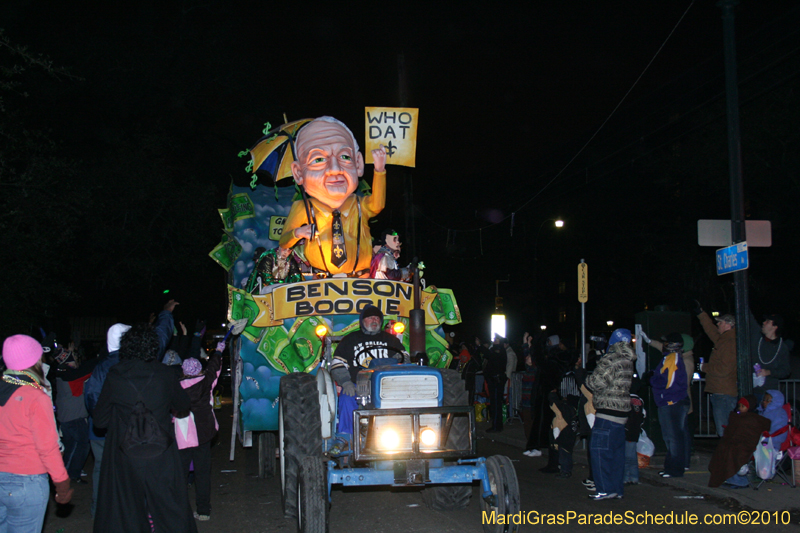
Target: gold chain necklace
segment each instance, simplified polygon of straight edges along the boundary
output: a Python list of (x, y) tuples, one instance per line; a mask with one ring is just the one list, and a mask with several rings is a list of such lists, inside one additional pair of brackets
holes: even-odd
[(39, 390), (43, 390), (43, 388), (33, 377), (26, 373), (23, 375), (25, 375), (34, 379), (34, 382), (30, 382), (19, 378), (13, 375), (7, 374), (3, 374), (3, 381), (4, 381), (10, 384), (22, 386), (30, 386), (35, 388)]

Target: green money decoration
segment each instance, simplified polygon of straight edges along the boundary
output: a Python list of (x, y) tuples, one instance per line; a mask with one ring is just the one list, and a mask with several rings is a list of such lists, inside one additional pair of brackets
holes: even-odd
[(282, 326), (275, 326), (273, 327), (264, 328), (265, 333), (257, 347), (256, 351), (266, 359), (269, 365), (276, 369), (285, 373), (289, 373), (292, 371), (281, 360), (280, 355), (289, 344), (289, 340), (287, 330)]
[(447, 341), (437, 333), (434, 328), (428, 329), (427, 328), (425, 339), (426, 351), (429, 361), (429, 366), (439, 368), (448, 368), (452, 360), (452, 354), (446, 349), (447, 345)]
[(230, 209), (226, 208), (227, 209), (219, 209), (218, 211), (222, 219), (223, 225), (225, 231), (233, 231), (234, 227), (234, 222), (233, 215)]
[(317, 317), (302, 317), (297, 319), (289, 334), (290, 344), (281, 353), (280, 358), (288, 368), (290, 372), (309, 372), (316, 366), (320, 359), (323, 351), (322, 343), (315, 333), (315, 328), (325, 322)]
[(228, 272), (242, 252), (242, 247), (235, 238), (230, 237), (228, 234), (223, 234), (221, 241), (209, 254), (210, 257), (219, 264)]
[(266, 359), (270, 366), (284, 373), (301, 372), (309, 372), (318, 364), (323, 353), (323, 345), (315, 333), (315, 328), (319, 325), (325, 323), (319, 317), (303, 317), (297, 319), (289, 332), (282, 326), (276, 326), (265, 328), (266, 332), (255, 350)]
[(255, 217), (255, 213), (254, 204), (246, 192), (230, 196), (229, 208), (232, 214), (233, 220), (234, 222), (239, 220), (251, 218)]
[(444, 318), (444, 322), (449, 325), (453, 325), (461, 323), (462, 319), (458, 305), (451, 289), (445, 289), (439, 288), (437, 290), (440, 297), (436, 299), (441, 301), (441, 310)]
[(259, 311), (258, 307), (250, 294), (245, 291), (238, 289), (228, 285), (229, 296), (229, 305), (228, 314), (229, 320), (237, 320), (243, 318), (248, 318), (248, 324), (245, 328), (242, 334), (252, 342), (257, 343), (263, 334), (263, 328), (254, 327), (251, 325), (258, 315)]

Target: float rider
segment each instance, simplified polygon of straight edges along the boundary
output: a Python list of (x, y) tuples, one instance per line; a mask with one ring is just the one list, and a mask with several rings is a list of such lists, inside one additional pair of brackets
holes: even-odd
[(397, 281), (408, 281), (412, 278), (411, 269), (407, 267), (400, 268), (397, 259), (400, 253), (402, 244), (397, 233), (392, 229), (385, 229), (380, 233), (379, 249), (372, 260), (370, 272), (370, 277), (374, 279), (387, 279)]

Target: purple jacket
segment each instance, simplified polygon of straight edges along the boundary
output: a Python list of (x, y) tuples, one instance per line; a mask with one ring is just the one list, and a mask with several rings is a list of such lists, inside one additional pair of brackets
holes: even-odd
[(683, 400), (688, 398), (687, 388), (688, 384), (686, 370), (681, 353), (676, 352), (665, 355), (661, 363), (654, 373), (650, 380), (653, 391), (654, 399), (657, 407), (673, 405)]

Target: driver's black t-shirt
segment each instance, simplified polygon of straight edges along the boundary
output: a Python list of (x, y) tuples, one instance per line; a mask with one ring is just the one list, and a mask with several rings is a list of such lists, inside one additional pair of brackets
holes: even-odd
[[(400, 351), (404, 350), (402, 343), (394, 336), (382, 330), (374, 335), (368, 335), (358, 329), (344, 337), (335, 350), (332, 367), (343, 366), (349, 370), (353, 383), (357, 378), (358, 371), (368, 367), (371, 359), (394, 357)], [(358, 356), (358, 361), (353, 360)]]

